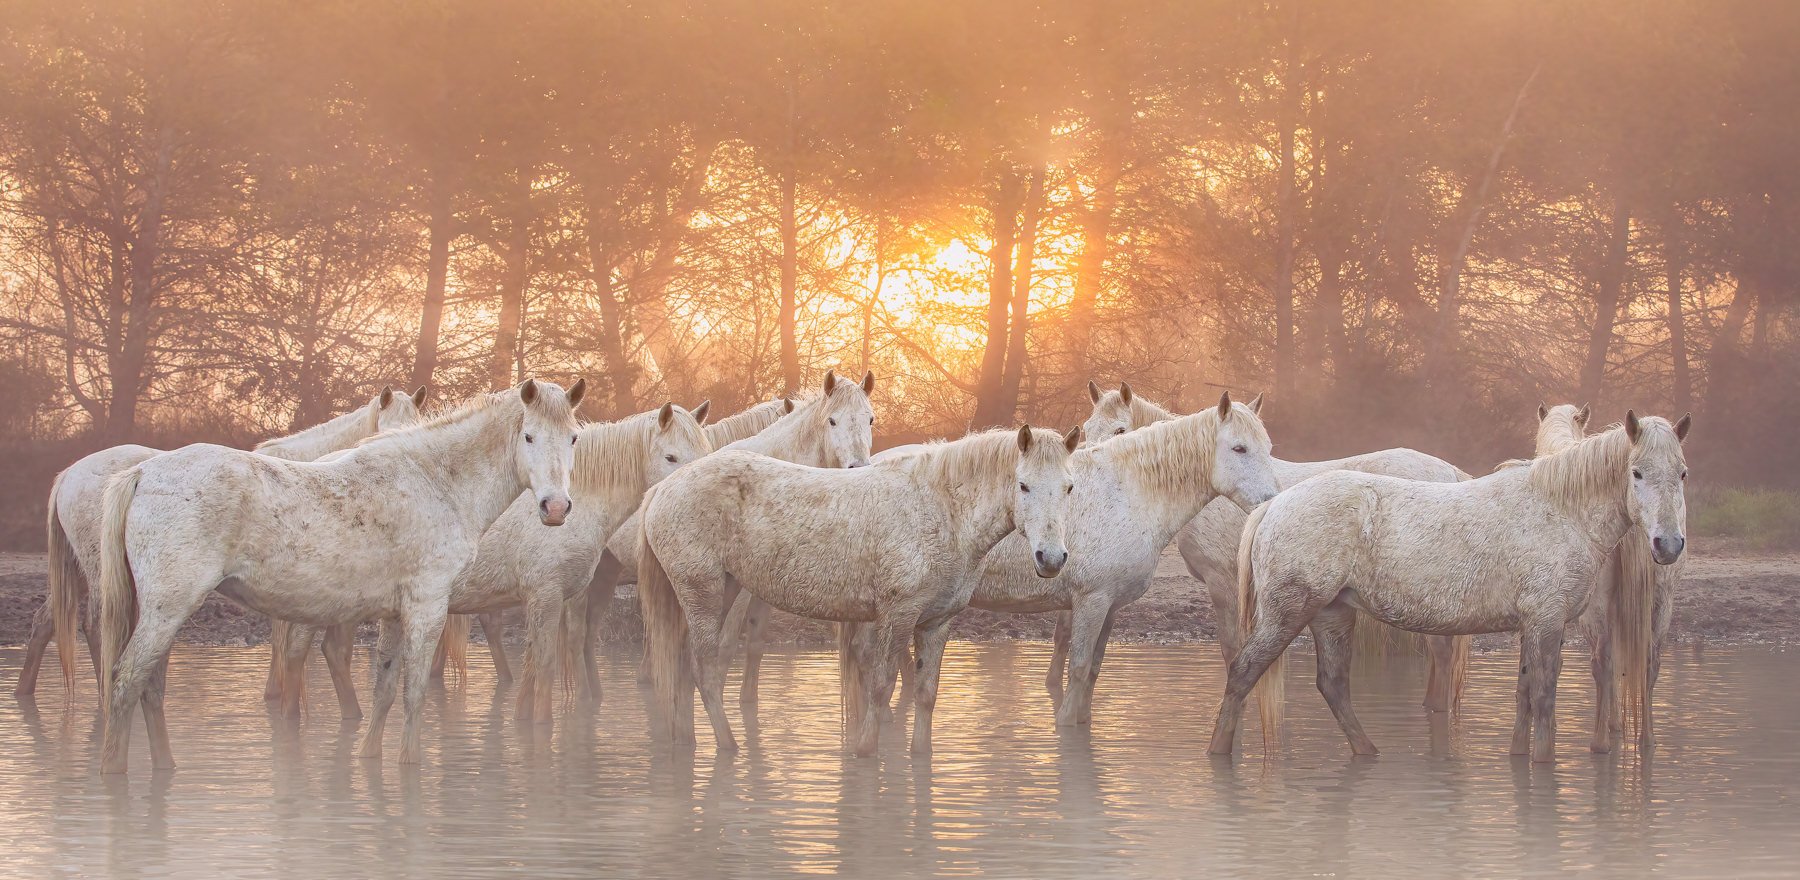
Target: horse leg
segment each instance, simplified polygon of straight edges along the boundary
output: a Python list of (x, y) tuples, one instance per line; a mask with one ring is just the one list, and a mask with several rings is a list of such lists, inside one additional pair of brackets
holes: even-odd
[[(382, 751), (382, 739), (385, 722), (395, 698), (402, 631), (401, 622), (396, 618), (386, 618), (380, 621), (379, 635), (373, 654), (372, 672), (374, 681), (372, 686), (373, 694), (370, 721), (359, 750), (360, 757), (367, 759), (380, 759)], [(427, 675), (431, 668), (426, 664)]]
[(1663, 577), (1659, 576), (1653, 603), (1653, 631), (1648, 655), (1644, 694), (1639, 733), (1639, 748), (1643, 754), (1654, 752), (1655, 742), (1653, 715), (1653, 695), (1660, 673), (1662, 652), (1671, 623), (1672, 616), (1673, 592), (1672, 587), (1666, 587)]
[(1530, 727), (1532, 718), (1528, 671), (1530, 667), (1525, 634), (1521, 629), (1520, 638), (1520, 670), (1515, 689), (1515, 723), (1509, 751), (1512, 756), (1528, 756), (1530, 749)]
[(1525, 628), (1522, 639), (1526, 647), (1523, 652), (1532, 721), (1531, 754), (1534, 763), (1550, 763), (1554, 761), (1556, 720), (1554, 715), (1556, 688), (1561, 666), (1561, 652), (1564, 630), (1560, 619)]
[(1270, 607), (1258, 616), (1255, 626), (1231, 661), (1225, 690), (1209, 749), (1210, 754), (1229, 755), (1232, 751), (1244, 704), (1254, 686), (1309, 621), (1307, 613), (1277, 614), (1275, 608)]
[(1354, 609), (1341, 601), (1334, 601), (1313, 618), (1310, 626), (1317, 653), (1316, 685), (1348, 739), (1354, 755), (1375, 756), (1378, 750), (1367, 735), (1354, 712), (1350, 697), (1349, 682), (1357, 614)]
[(1604, 614), (1600, 614), (1598, 622), (1589, 632), (1590, 663), (1595, 684), (1595, 712), (1590, 751), (1599, 754), (1611, 752), (1618, 710), (1617, 681), (1614, 672), (1610, 627)]
[(164, 706), (167, 679), (168, 655), (166, 650), (155, 666), (145, 685), (143, 700), (145, 718), (154, 770), (174, 770), (175, 765), (167, 727)]
[(1046, 673), (1045, 686), (1054, 706), (1059, 706), (1063, 703), (1068, 652), (1072, 633), (1073, 612), (1065, 610), (1054, 612), (1055, 626), (1049, 668)]
[(1073, 609), (1069, 652), (1067, 682), (1069, 690), (1057, 709), (1056, 720), (1057, 726), (1072, 726), (1089, 723), (1095, 647), (1110, 610), (1110, 598), (1103, 595), (1095, 595), (1080, 603)]
[[(697, 602), (692, 605), (688, 614), (690, 655), (701, 700), (713, 729), (717, 752), (734, 754), (739, 748), (723, 708), (723, 695), (726, 673), (731, 660), (726, 643), (732, 641), (722, 638), (722, 618), (710, 608), (703, 607), (706, 603)], [(729, 600), (726, 590), (721, 588), (719, 595)]]
[(504, 648), (504, 609), (480, 613), (476, 618), (481, 629), (494, 664), (498, 681), (502, 684), (511, 683), (513, 677)]
[(1455, 638), (1451, 636), (1430, 636), (1425, 639), (1428, 656), (1428, 681), (1423, 705), (1429, 712), (1450, 712), (1453, 701), (1453, 667), (1455, 660)]
[(352, 658), (356, 624), (346, 623), (327, 628), (320, 648), (329, 672), (340, 707), (341, 719), (347, 721), (361, 719), (362, 713), (357, 698), (352, 672)]
[(1221, 579), (1215, 578), (1204, 582), (1210, 598), (1218, 638), (1223, 659), (1228, 669), (1243, 646), (1245, 636), (1240, 627), (1236, 578), (1225, 584)]
[[(101, 770), (103, 774), (126, 773), (128, 765), (128, 750), (132, 717), (139, 704), (144, 703), (150, 726), (154, 769), (173, 769), (174, 763), (168, 745), (166, 726), (160, 730), (162, 705), (160, 690), (152, 708), (146, 692), (159, 683), (158, 674), (164, 664), (180, 624), (197, 608), (204, 596), (203, 591), (181, 614), (169, 614), (162, 603), (141, 604), (138, 624), (110, 673), (113, 681), (102, 741)], [(143, 588), (146, 581), (140, 581), (140, 596), (155, 595)]]
[(517, 712), (519, 720), (547, 724), (553, 721), (552, 699), (555, 676), (555, 661), (561, 611), (560, 589), (539, 589), (527, 597), (525, 608), (527, 631), (523, 683), (517, 698)]
[(402, 647), (402, 673), (404, 677), (403, 707), (404, 719), (399, 763), (404, 765), (421, 763), (421, 710), (430, 679), (429, 661), (442, 634), (447, 616), (447, 608), (441, 604), (434, 608), (423, 607), (424, 603), (418, 602), (411, 608), (403, 608), (400, 620), (404, 627)]
[[(754, 707), (759, 699), (760, 667), (765, 647), (766, 629), (772, 609), (765, 601), (750, 595), (743, 628), (744, 638), (744, 665), (740, 696), (740, 707)], [(753, 709), (743, 708), (747, 716)]]
[(931, 736), (932, 722), (940, 681), (941, 663), (948, 639), (951, 617), (946, 617), (914, 631), (913, 637), (915, 660), (917, 664), (913, 697), (915, 709), (914, 728), (911, 750), (914, 755), (929, 755), (932, 749)]
[(100, 628), (98, 601), (87, 601), (87, 594), (83, 591), (82, 598), (86, 605), (84, 624), (85, 628), (84, 635), (96, 681), (97, 688), (102, 686), (105, 673), (101, 660)]
[(50, 603), (47, 598), (34, 613), (25, 656), (19, 680), (15, 688), (15, 696), (23, 698), (33, 694), (45, 654), (54, 634), (54, 622), (51, 615)]
[(287, 639), (272, 642), (280, 651), (279, 657), (272, 654), (271, 663), (280, 665), (282, 672), (277, 678), (277, 716), (285, 718), (299, 718), (305, 688), (304, 679), (306, 658), (311, 649), (316, 629), (308, 625), (292, 624), (287, 627)]

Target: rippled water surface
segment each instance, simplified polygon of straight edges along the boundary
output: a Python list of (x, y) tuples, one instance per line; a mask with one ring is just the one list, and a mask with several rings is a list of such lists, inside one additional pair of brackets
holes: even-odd
[[(765, 661), (760, 739), (734, 760), (715, 761), (704, 729), (698, 753), (673, 753), (649, 741), (631, 655), (607, 657), (605, 702), (595, 714), (561, 714), (552, 730), (514, 724), (510, 689), (497, 689), (478, 649), (469, 681), (434, 691), (428, 701), (424, 767), (397, 767), (397, 716), (384, 762), (361, 762), (321, 675), (312, 680), (313, 712), (299, 725), (275, 723), (262, 710), (262, 649), (177, 649), (168, 704), (178, 771), (151, 773), (140, 728), (129, 779), (97, 777), (92, 679), (83, 682), (71, 712), (50, 669), (35, 706), (0, 696), (0, 873), (18, 876), (88, 875), (343, 878), (377, 876), (762, 876), (835, 871), (859, 875), (1140, 876), (1523, 876), (1586, 868), (1617, 876), (1793, 876), (1800, 867), (1800, 653), (1767, 648), (1679, 649), (1668, 661), (1660, 694), (1662, 746), (1647, 765), (1633, 752), (1596, 757), (1586, 752), (1590, 692), (1579, 657), (1565, 664), (1559, 764), (1538, 768), (1507, 756), (1514, 657), (1477, 657), (1465, 714), (1436, 724), (1421, 710), (1423, 662), (1405, 657), (1356, 676), (1358, 710), (1383, 755), (1354, 761), (1310, 682), (1310, 661), (1290, 664), (1288, 740), (1266, 761), (1251, 721), (1243, 756), (1221, 763), (1203, 753), (1222, 678), (1213, 646), (1112, 648), (1090, 730), (1058, 733), (1041, 683), (1048, 649), (1040, 645), (952, 645), (932, 759), (910, 758), (900, 728), (888, 729), (879, 760), (841, 755), (834, 658), (821, 652), (772, 655)], [(20, 653), (0, 651), (0, 676), (10, 692)]]

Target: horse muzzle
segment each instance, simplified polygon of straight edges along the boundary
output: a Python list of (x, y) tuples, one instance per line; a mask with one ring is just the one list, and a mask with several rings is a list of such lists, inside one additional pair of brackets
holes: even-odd
[(539, 513), (542, 524), (549, 526), (558, 526), (563, 525), (572, 509), (572, 500), (566, 498), (541, 499), (539, 503)]
[(1035, 571), (1039, 577), (1048, 579), (1058, 576), (1067, 562), (1068, 554), (1066, 550), (1058, 550), (1047, 552), (1041, 549), (1034, 552)]
[(1656, 537), (1651, 540), (1652, 560), (1661, 565), (1669, 565), (1679, 560), (1685, 549), (1685, 539), (1682, 535), (1668, 537)]

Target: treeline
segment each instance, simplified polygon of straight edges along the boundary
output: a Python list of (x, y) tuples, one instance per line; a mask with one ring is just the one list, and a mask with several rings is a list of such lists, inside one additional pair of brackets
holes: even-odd
[(1520, 453), (1538, 400), (1591, 400), (1608, 419), (1629, 407), (1700, 416), (1696, 447), (1713, 475), (1745, 481), (1795, 477), (1800, 373), (1793, 323), (1800, 202), (1800, 5), (1742, 0), (1192, 2), (669, 0), (399, 0), (289, 4), (212, 0), (17, 0), (0, 23), (0, 421), (7, 437), (85, 441), (281, 433), (355, 404), (383, 382), (431, 383), (447, 397), (506, 384), (525, 374), (586, 375), (599, 384), (589, 416), (621, 415), (669, 397), (728, 408), (811, 385), (827, 367), (878, 372), (882, 433), (905, 438), (1029, 418), (1067, 425), (1086, 409), (1085, 381), (1123, 379), (1176, 408), (1194, 408), (1226, 389), (1269, 392), (1280, 453), (1297, 459), (1409, 443), (1479, 468)]

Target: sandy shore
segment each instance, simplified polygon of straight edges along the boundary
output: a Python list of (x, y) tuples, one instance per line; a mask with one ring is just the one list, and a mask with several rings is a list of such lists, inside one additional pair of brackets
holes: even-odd
[[(1719, 548), (1693, 550), (1681, 586), (1673, 625), (1674, 637), (1681, 641), (1800, 641), (1800, 554), (1752, 554)], [(1188, 576), (1178, 554), (1165, 552), (1149, 594), (1120, 613), (1115, 623), (1114, 639), (1133, 642), (1174, 643), (1212, 640), (1216, 634), (1209, 600), (1197, 582)], [(32, 614), (44, 597), (46, 578), (43, 554), (0, 553), (0, 645), (21, 645), (28, 636)], [(214, 645), (255, 645), (268, 640), (267, 621), (214, 595), (180, 632), (183, 643)], [(1003, 615), (971, 610), (956, 619), (954, 637), (969, 640), (1049, 640), (1054, 626), (1050, 615)], [(831, 635), (824, 624), (779, 615), (772, 636), (783, 641), (827, 641)], [(634, 603), (622, 598), (607, 629), (612, 638), (636, 639), (639, 626)], [(521, 638), (516, 614), (509, 614), (509, 643)], [(1485, 643), (1492, 648), (1511, 644), (1510, 639), (1495, 637)], [(372, 627), (363, 635), (372, 639)]]

